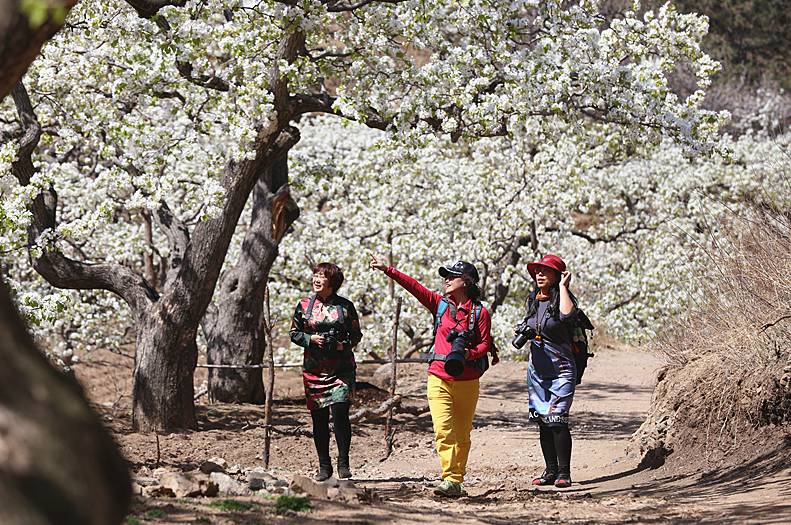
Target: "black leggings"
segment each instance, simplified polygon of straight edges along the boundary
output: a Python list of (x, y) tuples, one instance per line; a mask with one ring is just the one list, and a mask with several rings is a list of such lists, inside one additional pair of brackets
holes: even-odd
[(541, 448), (545, 461), (547, 472), (552, 473), (558, 473), (570, 475), (570, 461), (572, 445), (572, 440), (568, 426), (549, 426), (543, 423), (539, 423), (540, 439)]
[(351, 438), (351, 424), (349, 418), (350, 403), (336, 403), (327, 407), (316, 409), (311, 411), (313, 426), (313, 437), (321, 466), (331, 466), (329, 449), (330, 434), (329, 429), (329, 417), (331, 408), (334, 427), (334, 433), (338, 450), (338, 466), (349, 467), (349, 453)]

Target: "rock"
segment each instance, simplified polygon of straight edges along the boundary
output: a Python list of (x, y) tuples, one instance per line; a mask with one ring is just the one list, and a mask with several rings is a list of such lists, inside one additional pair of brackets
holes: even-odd
[(328, 499), (328, 486), (324, 484), (316, 482), (309, 478), (299, 475), (294, 475), (289, 488), (295, 493), (302, 493), (312, 498), (319, 499)]
[(289, 482), (278, 478), (269, 472), (260, 467), (256, 467), (247, 472), (248, 486), (251, 490), (271, 489), (277, 487), (287, 487)]
[(205, 476), (198, 472), (181, 473), (167, 472), (161, 476), (160, 481), (162, 487), (168, 489), (177, 497), (194, 497), (202, 495), (207, 496), (213, 496), (217, 494), (218, 490), (217, 484)]
[(133, 479), (134, 482), (142, 487), (155, 485), (159, 485), (158, 479), (151, 477), (135, 476)]
[(175, 497), (175, 494), (171, 490), (160, 485), (154, 485), (142, 487), (142, 495), (146, 497)]
[(209, 474), (215, 472), (225, 472), (228, 466), (226, 461), (221, 458), (210, 458), (202, 463), (200, 467), (200, 471), (204, 473)]
[(384, 364), (378, 367), (370, 380), (372, 384), (381, 389), (385, 390), (389, 389), (391, 375), (392, 365), (388, 363), (389, 364)]
[(227, 474), (220, 472), (212, 472), (210, 475), (210, 480), (216, 484), (218, 488), (218, 493), (222, 495), (235, 496), (245, 496), (251, 494), (251, 490), (241, 483)]
[(265, 472), (253, 470), (247, 474), (248, 483), (247, 487), (251, 490), (261, 490), (267, 488), (267, 481), (273, 477)]
[(142, 495), (143, 493), (143, 486), (134, 481), (133, 481), (131, 485), (131, 493), (136, 496)]

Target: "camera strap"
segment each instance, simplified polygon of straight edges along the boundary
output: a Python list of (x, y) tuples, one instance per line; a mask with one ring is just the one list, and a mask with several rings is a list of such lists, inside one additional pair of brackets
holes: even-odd
[[(310, 300), (305, 313), (303, 321), (306, 322), (310, 320), (312, 316), (313, 312), (314, 305), (317, 298), (316, 294), (312, 294), (310, 297)], [(343, 308), (341, 304), (333, 305), (336, 309), (338, 315), (338, 319), (339, 323), (344, 324), (344, 312)]]

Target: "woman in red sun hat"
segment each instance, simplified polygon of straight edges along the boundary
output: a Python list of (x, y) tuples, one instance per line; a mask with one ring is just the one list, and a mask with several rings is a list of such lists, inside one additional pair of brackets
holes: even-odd
[(576, 381), (576, 367), (572, 347), (574, 324), (577, 313), (577, 301), (569, 290), (571, 275), (566, 269), (566, 263), (557, 255), (547, 254), (538, 261), (528, 264), (528, 270), (536, 285), (528, 300), (527, 313), (525, 319), (530, 346), (530, 357), (527, 375), (529, 398), (529, 419), (539, 424), (540, 442), (546, 468), (542, 475), (532, 480), (533, 485), (554, 485), (559, 488), (571, 486), (570, 461), (572, 442), (568, 422), (569, 412), (574, 396)]

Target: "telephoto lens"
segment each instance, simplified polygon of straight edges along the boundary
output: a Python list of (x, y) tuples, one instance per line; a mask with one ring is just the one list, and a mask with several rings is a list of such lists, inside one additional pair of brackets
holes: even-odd
[[(446, 339), (451, 340), (451, 352), (447, 355), (444, 366), (445, 371), (451, 376), (454, 377), (461, 375), (464, 369), (465, 359), (465, 349), (467, 345), (467, 338), (466, 334), (457, 332), (453, 329)], [(455, 336), (451, 336), (454, 332)]]

